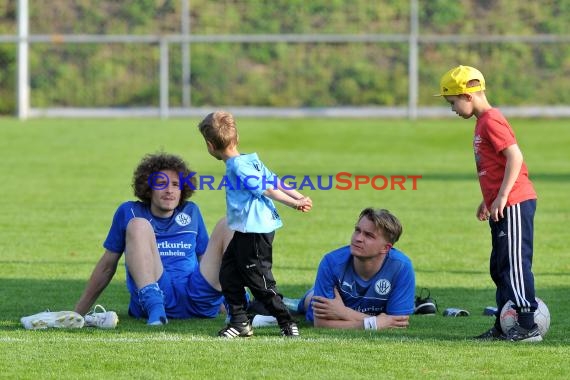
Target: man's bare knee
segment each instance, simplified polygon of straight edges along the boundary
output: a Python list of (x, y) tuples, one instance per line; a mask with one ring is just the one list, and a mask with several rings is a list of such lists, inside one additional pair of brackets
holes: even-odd
[(225, 251), (234, 234), (234, 231), (230, 230), (227, 221), (226, 217), (222, 217), (216, 224), (212, 233), (211, 240), (213, 239), (215, 245), (218, 245), (217, 250), (218, 248), (218, 253), (223, 254)]
[(202, 257), (200, 263), (200, 271), (209, 284), (217, 290), (221, 290), (221, 287), (219, 283), (219, 273), (223, 254), (233, 235), (233, 231), (230, 230), (227, 224), (226, 218), (224, 217), (219, 220), (213, 230), (205, 253)]
[(154, 231), (149, 221), (143, 218), (135, 217), (128, 222), (126, 230), (127, 238), (130, 237), (146, 236), (146, 235), (150, 234), (154, 235)]
[[(156, 242), (156, 238), (152, 227), (149, 221), (143, 218), (134, 218), (129, 221), (126, 229), (125, 248), (125, 253), (128, 261), (130, 256), (143, 257), (152, 257), (152, 260), (160, 261), (159, 253)], [(158, 266), (156, 262), (154, 266)]]

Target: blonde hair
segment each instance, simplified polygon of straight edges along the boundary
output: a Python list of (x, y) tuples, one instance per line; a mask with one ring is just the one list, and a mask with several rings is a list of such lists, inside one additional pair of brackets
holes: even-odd
[(358, 220), (359, 221), (364, 217), (373, 222), (376, 227), (384, 236), (390, 244), (395, 244), (399, 239), (403, 231), (402, 226), (398, 218), (385, 209), (376, 209), (369, 207), (363, 210), (360, 214)]
[(198, 127), (205, 140), (211, 143), (215, 150), (221, 150), (233, 145), (238, 145), (239, 137), (234, 118), (229, 112), (221, 111), (217, 111), (207, 115), (199, 124)]

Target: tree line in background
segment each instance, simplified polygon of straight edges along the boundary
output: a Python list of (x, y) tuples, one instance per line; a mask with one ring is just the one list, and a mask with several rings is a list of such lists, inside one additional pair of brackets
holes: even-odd
[[(191, 45), (191, 71), (192, 105), (271, 106), (275, 107), (402, 106), (408, 102), (408, 43), (196, 43)], [(158, 46), (135, 44), (79, 44), (33, 43), (30, 49), (32, 107), (64, 106), (85, 107), (134, 106), (155, 106), (159, 104)], [(263, 1), (233, 0), (192, 0), (189, 18), (192, 33), (197, 35), (274, 34), (409, 34), (410, 3), (399, 0), (285, 0)], [(421, 43), (419, 51), (420, 105), (442, 105), (430, 95), (437, 91), (439, 76), (448, 69), (460, 63), (478, 66), (487, 77), (489, 94), (493, 103), (509, 105), (570, 105), (570, 42), (547, 43)], [(432, 0), (419, 2), (420, 35), (569, 35), (570, 0), (545, 0), (530, 2), (511, 0), (459, 1)], [(179, 0), (142, 0), (123, 2), (108, 0), (39, 0), (30, 2), (30, 34), (180, 34), (181, 6)], [(0, 114), (14, 114), (16, 107), (17, 46), (12, 43), (0, 43)], [(182, 93), (181, 46), (175, 45), (170, 48), (170, 105), (181, 106)], [(0, 34), (15, 35), (17, 30), (17, 0), (7, 0), (0, 7)]]

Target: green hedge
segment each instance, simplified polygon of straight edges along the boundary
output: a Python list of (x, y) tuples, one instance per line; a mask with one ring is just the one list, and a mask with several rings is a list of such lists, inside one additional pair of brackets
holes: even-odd
[[(303, 44), (269, 43), (241, 44), (218, 43), (212, 44), (197, 43), (191, 46), (192, 102), (194, 106), (220, 105), (309, 107), (374, 105), (401, 106), (408, 102), (408, 45), (404, 43)], [(63, 106), (89, 107), (158, 105), (158, 45), (33, 44), (30, 51), (32, 107)], [(489, 93), (492, 102), (505, 105), (541, 105), (570, 104), (570, 42), (542, 44), (514, 43), (474, 43), (470, 44), (434, 43), (420, 45), (420, 105), (442, 105), (432, 95), (437, 89), (439, 77), (449, 68), (460, 63), (478, 66), (487, 77)], [(238, 1), (191, 0), (191, 25), (193, 34), (301, 34), (305, 33), (346, 34), (378, 33), (407, 34), (409, 29), (409, 3), (401, 0), (310, 0)], [(514, 0), (469, 2), (465, 1), (431, 0), (420, 2), (420, 34), (455, 35), (502, 35), (569, 34), (570, 0), (548, 0), (525, 2)], [(143, 34), (180, 33), (180, 5), (178, 1), (139, 0), (126, 2), (76, 0), (70, 7), (68, 0), (30, 1), (31, 34)], [(0, 45), (0, 114), (10, 114), (15, 112), (16, 45), (5, 43)], [(180, 46), (170, 46), (170, 101), (173, 106), (181, 105), (182, 92), (180, 58)], [(16, 1), (9, 1), (0, 11), (0, 34), (16, 34)]]

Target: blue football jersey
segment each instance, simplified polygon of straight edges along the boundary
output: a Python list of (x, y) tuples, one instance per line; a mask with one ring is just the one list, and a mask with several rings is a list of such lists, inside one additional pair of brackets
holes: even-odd
[(282, 226), (281, 219), (272, 200), (262, 194), (267, 190), (277, 188), (278, 177), (273, 173), (261, 162), (256, 153), (244, 154), (226, 160), (226, 176), (227, 182), (226, 191), (227, 219), (229, 228), (238, 232), (269, 233)]
[[(411, 260), (399, 250), (392, 248), (388, 253), (379, 271), (370, 280), (364, 280), (354, 272), (353, 261), (349, 246), (344, 246), (325, 255), (319, 266), (314, 286), (314, 295), (334, 299), (334, 287), (337, 288), (345, 306), (357, 311), (373, 316), (383, 313), (391, 315), (408, 315), (413, 314), (414, 308), (415, 282), (415, 276)], [(309, 307), (306, 313), (306, 320), (314, 322), (313, 308)]]
[[(151, 214), (150, 207), (139, 201), (129, 201), (120, 205), (115, 213), (109, 233), (103, 245), (108, 250), (120, 254), (124, 253), (126, 229), (128, 222), (135, 217), (147, 219), (150, 223), (155, 233), (158, 251), (165, 271), (169, 273), (173, 282), (186, 282), (189, 275), (198, 268), (198, 257), (205, 252), (208, 242), (208, 234), (200, 210), (194, 202), (188, 201), (176, 208), (172, 216), (168, 218), (160, 218)], [(132, 290), (137, 288), (127, 269), (127, 286)]]

